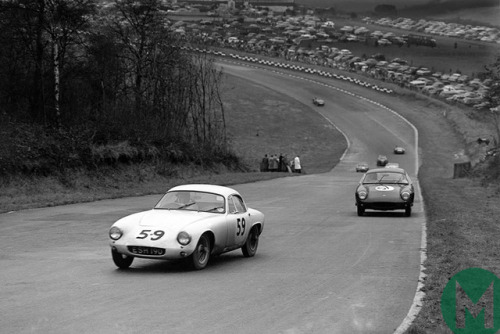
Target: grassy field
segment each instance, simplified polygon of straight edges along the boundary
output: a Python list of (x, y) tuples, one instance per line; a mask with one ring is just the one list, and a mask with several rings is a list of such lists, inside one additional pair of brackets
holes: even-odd
[(258, 171), (261, 159), (266, 154), (282, 154), (290, 159), (296, 155), (300, 155), (303, 169), (307, 173), (318, 173), (327, 171), (333, 168), (346, 148), (345, 138), (329, 124), (325, 124), (323, 117), (310, 108), (295, 100), (285, 99), (280, 95), (258, 85), (252, 85), (251, 90), (243, 80), (233, 77), (227, 77), (225, 90), (226, 94), (227, 129), (233, 146), (238, 153), (254, 171)]

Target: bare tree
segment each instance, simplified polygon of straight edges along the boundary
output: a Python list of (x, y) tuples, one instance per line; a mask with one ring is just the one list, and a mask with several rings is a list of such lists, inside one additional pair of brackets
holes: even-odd
[[(219, 149), (225, 145), (225, 123), (221, 98), (219, 93), (222, 77), (221, 72), (215, 70), (212, 59), (205, 55), (191, 55), (181, 50), (182, 41), (174, 34), (158, 0), (148, 0), (139, 2), (131, 0), (119, 0), (107, 6), (103, 12), (101, 23), (103, 27), (108, 27), (118, 46), (120, 63), (123, 71), (123, 79), (119, 85), (122, 91), (120, 95), (122, 110), (128, 110), (128, 117), (134, 119), (133, 124), (144, 129), (140, 134), (142, 139), (161, 140), (165, 145), (178, 144), (182, 146), (187, 144), (199, 152)], [(191, 156), (202, 156), (193, 152)]]
[(161, 1), (157, 0), (145, 0), (141, 1), (129, 0), (118, 0), (109, 4), (102, 13), (106, 24), (114, 31), (116, 38), (122, 47), (123, 52), (119, 55), (127, 69), (127, 80), (125, 89), (131, 89), (133, 93), (133, 102), (136, 112), (142, 111), (145, 91), (144, 82), (144, 78), (155, 60), (158, 48), (157, 44), (163, 35), (167, 36), (165, 27), (165, 15), (161, 10)]
[(89, 14), (93, 13), (94, 7), (94, 0), (46, 0), (44, 11), (45, 30), (48, 35), (50, 44), (52, 45), (52, 59), (54, 78), (54, 106), (56, 122), (60, 127), (61, 121), (60, 98), (60, 91), (61, 71), (64, 65), (65, 55), (69, 46), (82, 44), (80, 38), (87, 33), (84, 29), (89, 22)]
[(197, 55), (193, 57), (193, 67), (190, 75), (193, 80), (192, 86), (194, 95), (192, 97), (193, 105), (190, 111), (195, 142), (202, 147), (216, 143), (220, 145), (225, 141), (225, 121), (223, 105), (221, 100), (220, 91), (223, 75), (221, 70), (217, 70), (213, 64), (213, 59), (205, 55)]
[(60, 103), (60, 93), (59, 84), (68, 47), (79, 44), (82, 32), (88, 21), (88, 15), (93, 12), (94, 0), (2, 0), (0, 4), (3, 24), (1, 28), (7, 28), (8, 35), (3, 35), (9, 39), (9, 45), (15, 48), (19, 57), (26, 60), (27, 66), (24, 73), (18, 73), (19, 77), (23, 75), (32, 77), (29, 90), (30, 96), (30, 115), (33, 120), (46, 121), (54, 118), (58, 124), (61, 118)]
[(493, 64), (485, 66), (486, 72), (486, 78), (491, 79), (491, 84), (487, 93), (486, 98), (489, 103), (491, 107), (490, 112), (492, 122), (495, 126), (496, 134), (496, 138), (494, 138), (494, 144), (497, 149), (499, 147), (500, 139), (500, 55), (496, 55), (496, 60)]

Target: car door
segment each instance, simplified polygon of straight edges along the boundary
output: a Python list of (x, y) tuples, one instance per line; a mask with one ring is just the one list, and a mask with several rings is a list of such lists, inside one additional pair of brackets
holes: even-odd
[(240, 245), (244, 243), (249, 232), (249, 229), (251, 225), (250, 219), (250, 215), (241, 197), (237, 195), (230, 195), (228, 198), (228, 213), (227, 217), (228, 231), (228, 243), (225, 247), (232, 247)]

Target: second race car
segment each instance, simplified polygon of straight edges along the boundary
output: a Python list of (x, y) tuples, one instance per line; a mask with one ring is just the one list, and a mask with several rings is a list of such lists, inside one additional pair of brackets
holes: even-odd
[(379, 210), (387, 211), (388, 210), (404, 210), (407, 217), (411, 215), (414, 198), (414, 187), (410, 178), (404, 169), (400, 168), (379, 168), (372, 169), (365, 173), (361, 179), (355, 191), (355, 197), (358, 216), (362, 216), (366, 209)]
[(379, 166), (383, 166), (387, 165), (388, 161), (389, 163), (387, 156), (383, 155), (379, 155), (377, 158), (376, 165)]

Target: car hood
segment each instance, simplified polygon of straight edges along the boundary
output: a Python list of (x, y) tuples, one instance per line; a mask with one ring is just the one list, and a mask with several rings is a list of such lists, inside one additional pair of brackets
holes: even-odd
[(390, 198), (395, 197), (399, 198), (401, 189), (407, 185), (401, 184), (365, 184), (364, 186), (368, 189), (369, 195), (369, 197), (373, 198), (374, 197), (381, 197)]
[(182, 229), (191, 224), (212, 219), (215, 217), (221, 217), (220, 214), (183, 210), (165, 210), (153, 209), (155, 210), (146, 211), (136, 215), (138, 225), (143, 227), (158, 228), (173, 230), (177, 230)]
[(364, 186), (370, 190), (377, 191), (392, 191), (396, 190), (398, 191), (402, 188), (403, 188), (409, 185), (408, 184), (399, 183), (401, 184), (393, 183), (364, 183), (363, 186)]

